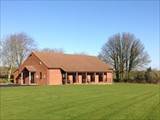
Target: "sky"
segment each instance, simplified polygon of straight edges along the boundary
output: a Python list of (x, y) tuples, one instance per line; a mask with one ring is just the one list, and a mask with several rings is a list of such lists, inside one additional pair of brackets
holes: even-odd
[(136, 37), (140, 39), (149, 55), (151, 60), (150, 67), (160, 69), (160, 27), (159, 23), (160, 19), (160, 2), (157, 0), (141, 0), (129, 1), (125, 0), (115, 1), (117, 0), (109, 1), (111, 0), (106, 1), (100, 0), (101, 1), (91, 0), (87, 1), (83, 0), (71, 1), (58, 1), (26, 0), (21, 1), (1, 0), (0, 5), (0, 34), (1, 39), (6, 37), (7, 35), (15, 33), (24, 32), (31, 37), (36, 41), (39, 49), (48, 48), (52, 48), (63, 49), (67, 53), (79, 53), (83, 52), (92, 55), (96, 55), (100, 52), (103, 45), (107, 42), (108, 38), (117, 33), (128, 32), (133, 33)]

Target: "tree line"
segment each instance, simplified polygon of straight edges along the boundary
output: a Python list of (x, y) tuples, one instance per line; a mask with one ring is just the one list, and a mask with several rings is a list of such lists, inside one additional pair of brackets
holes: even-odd
[[(111, 65), (113, 69), (115, 77), (114, 78), (116, 82), (119, 82), (124, 81), (122, 82), (131, 81), (135, 81), (137, 82), (138, 80), (142, 81), (142, 77), (143, 75), (143, 80), (150, 81), (148, 80), (155, 79), (159, 79), (156, 72), (155, 71), (153, 75), (153, 71), (151, 68), (147, 69), (144, 73), (144, 69), (149, 62), (150, 62), (150, 58), (148, 54), (145, 50), (144, 46), (141, 41), (132, 34), (130, 33), (121, 33), (123, 34), (118, 33), (110, 37), (107, 41), (102, 47), (101, 51), (98, 56), (98, 58), (102, 60), (106, 63)], [(28, 55), (33, 51), (37, 51), (52, 52), (64, 53), (63, 49), (53, 49), (47, 48), (41, 49), (41, 50), (37, 48), (37, 45), (35, 41), (25, 33), (15, 33), (17, 34), (12, 34), (8, 36), (4, 39), (0, 41), (0, 64), (4, 67), (0, 67), (2, 73), (2, 70), (5, 66), (5, 69), (8, 68), (7, 74), (8, 82), (11, 78), (11, 75), (13, 71), (14, 70), (20, 66)], [(138, 73), (135, 71), (139, 71)], [(141, 75), (138, 74), (141, 73)]]

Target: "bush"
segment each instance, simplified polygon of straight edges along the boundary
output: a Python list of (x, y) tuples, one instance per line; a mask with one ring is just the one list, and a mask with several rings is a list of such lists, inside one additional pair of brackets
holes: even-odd
[(150, 68), (145, 71), (136, 71), (132, 72), (131, 76), (129, 77), (133, 79), (128, 80), (128, 82), (133, 81), (139, 83), (160, 83), (160, 71), (156, 70), (151, 70), (151, 68)]
[(0, 83), (8, 83), (10, 82), (6, 79), (0, 79)]
[[(128, 78), (126, 73), (124, 73), (124, 77), (125, 76), (121, 82), (137, 83), (160, 83), (160, 71), (156, 70), (152, 70), (151, 68), (146, 69), (148, 70), (138, 71), (131, 71), (129, 75), (129, 79), (126, 78)], [(116, 81), (115, 78), (114, 81)]]

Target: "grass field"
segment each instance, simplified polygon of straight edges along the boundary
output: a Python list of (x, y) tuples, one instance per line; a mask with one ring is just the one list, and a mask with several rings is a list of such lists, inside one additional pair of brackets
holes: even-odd
[(1, 97), (0, 104), (0, 119), (3, 120), (7, 119), (16, 120), (76, 120), (93, 120), (97, 119), (106, 120), (115, 120), (119, 119), (126, 120), (160, 120), (160, 85), (138, 84), (114, 84), (112, 85), (78, 85), (56, 86), (39, 86), (19, 87), (5, 88), (1, 88), (0, 92)]

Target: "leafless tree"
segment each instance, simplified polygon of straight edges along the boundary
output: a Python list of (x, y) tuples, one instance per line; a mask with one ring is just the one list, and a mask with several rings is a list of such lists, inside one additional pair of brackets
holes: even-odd
[(27, 35), (24, 33), (15, 33), (17, 34), (12, 34), (8, 36), (3, 40), (2, 41), (2, 53), (1, 51), (3, 65), (6, 66), (8, 66), (9, 70), (8, 68), (8, 80), (10, 80), (11, 74), (12, 73), (12, 69), (13, 67), (17, 67), (20, 66), (27, 55), (36, 48), (36, 45), (33, 39), (32, 39)]
[(76, 52), (75, 51), (74, 55), (90, 55), (88, 53), (84, 52), (78, 52), (80, 53)]
[(58, 53), (59, 53), (63, 54), (64, 52), (64, 50), (60, 48), (61, 49), (55, 49), (57, 48), (53, 49), (49, 48), (43, 48), (45, 49), (38, 50), (36, 51), (45, 52)]
[(117, 81), (122, 80), (124, 77), (124, 71), (126, 74), (128, 80), (129, 78), (129, 74), (133, 69), (137, 69), (140, 67), (144, 67), (148, 63), (150, 62), (149, 57), (147, 53), (144, 49), (144, 46), (139, 39), (135, 38), (136, 37), (132, 34), (128, 33), (124, 33), (120, 34), (118, 33), (109, 38), (109, 40), (104, 44), (100, 53), (98, 56), (101, 59), (107, 63), (111, 64), (113, 67), (115, 71)]

